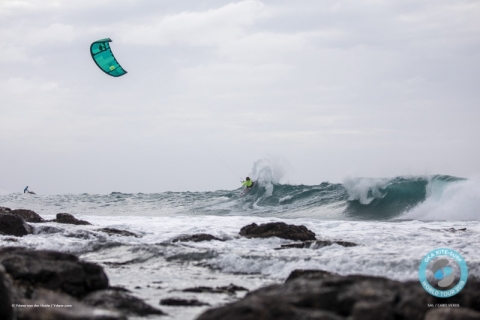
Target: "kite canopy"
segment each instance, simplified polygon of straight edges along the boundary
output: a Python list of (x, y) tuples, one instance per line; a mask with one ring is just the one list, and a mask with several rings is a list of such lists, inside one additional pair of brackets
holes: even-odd
[(110, 48), (109, 42), (112, 42), (112, 40), (108, 38), (94, 41), (90, 47), (90, 52), (93, 59), (99, 68), (109, 75), (114, 77), (118, 77), (123, 75), (127, 73), (120, 65), (115, 58)]

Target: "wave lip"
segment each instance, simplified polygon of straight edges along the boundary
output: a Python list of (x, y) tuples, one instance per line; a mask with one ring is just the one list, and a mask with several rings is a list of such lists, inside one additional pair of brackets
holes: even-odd
[(441, 180), (433, 180), (427, 187), (427, 199), (417, 206), (405, 213), (402, 217), (407, 219), (426, 220), (468, 221), (476, 221), (480, 220), (479, 207), (480, 209), (480, 182), (477, 180), (454, 179), (449, 181)]
[(453, 183), (465, 181), (465, 179), (442, 175), (437, 175), (433, 176), (399, 177), (391, 179), (378, 179), (358, 178), (345, 181), (343, 185), (349, 195), (349, 198), (344, 213), (346, 217), (350, 218), (366, 220), (385, 220), (395, 218), (407, 218), (403, 215), (412, 210), (424, 202), (431, 197), (435, 196), (445, 188)]

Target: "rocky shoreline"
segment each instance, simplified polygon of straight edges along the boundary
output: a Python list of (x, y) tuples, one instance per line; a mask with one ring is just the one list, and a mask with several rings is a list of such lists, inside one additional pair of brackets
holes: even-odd
[[(480, 282), (474, 279), (470, 279), (464, 289), (456, 296), (446, 299), (436, 298), (430, 295), (419, 285), (418, 281), (400, 282), (384, 278), (358, 275), (342, 276), (319, 270), (295, 270), (287, 279), (284, 284), (272, 285), (251, 292), (244, 298), (238, 301), (219, 308), (210, 309), (201, 315), (197, 320), (241, 320), (252, 320), (297, 319), (312, 320), (316, 319), (333, 320), (349, 319), (404, 320), (456, 320), (460, 319), (467, 320), (480, 319)], [(446, 306), (450, 305), (454, 308), (430, 307), (439, 305)]]
[[(126, 319), (130, 317), (164, 316), (168, 313), (141, 300), (127, 289), (111, 286), (102, 266), (81, 260), (74, 254), (43, 250), (33, 250), (22, 247), (11, 247), (18, 237), (34, 234), (39, 225), (48, 222), (85, 226), (94, 226), (89, 222), (77, 219), (68, 213), (59, 213), (54, 220), (45, 220), (33, 211), (22, 209), (13, 210), (0, 206), (0, 234), (5, 236), (0, 239), (0, 319), (53, 319)], [(403, 319), (480, 319), (480, 281), (470, 278), (465, 288), (456, 296), (446, 299), (438, 299), (426, 293), (417, 281), (403, 282), (394, 281), (386, 278), (356, 275), (344, 276), (320, 270), (294, 270), (284, 283), (268, 286), (250, 292), (242, 299), (229, 303), (216, 304), (199, 316), (198, 320), (215, 319)], [(318, 239), (315, 234), (304, 226), (297, 226), (279, 222), (258, 224), (252, 223), (240, 229), (238, 237), (248, 238), (263, 238), (276, 237), (292, 241), (276, 249), (316, 249), (334, 244), (346, 247), (358, 246), (354, 243), (340, 240)], [(233, 284), (228, 286), (214, 287), (190, 287), (182, 291), (193, 293), (210, 293), (231, 295), (238, 291), (249, 291), (245, 288)], [(159, 300), (158, 305), (191, 308), (210, 305), (200, 299), (183, 299), (172, 297)], [(204, 233), (182, 235), (170, 240), (173, 242), (229, 241)], [(137, 238), (142, 236), (129, 231), (112, 228), (99, 228), (94, 231), (112, 236)], [(452, 308), (433, 308), (428, 305), (448, 305), (459, 306)]]

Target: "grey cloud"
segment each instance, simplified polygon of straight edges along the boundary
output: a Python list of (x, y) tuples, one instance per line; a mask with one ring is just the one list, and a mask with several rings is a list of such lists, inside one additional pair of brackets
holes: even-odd
[[(477, 88), (480, 79), (478, 3), (474, 1), (357, 1), (351, 2), (319, 1), (208, 1), (104, 1), (92, 3), (65, 0), (59, 7), (52, 1), (28, 1), (31, 7), (10, 7), (0, 4), (0, 114), (0, 147), (4, 155), (0, 160), (0, 190), (16, 191), (25, 184), (36, 184), (40, 193), (191, 190), (206, 190), (236, 187), (237, 178), (212, 154), (212, 150), (241, 173), (248, 173), (253, 162), (269, 153), (283, 155), (295, 167), (292, 182), (314, 184), (327, 180), (341, 181), (345, 175), (378, 176), (433, 173), (469, 176), (478, 173), (478, 127), (480, 94)], [(118, 79), (109, 78), (98, 70), (87, 51), (92, 40), (111, 36), (114, 54), (129, 73)]]

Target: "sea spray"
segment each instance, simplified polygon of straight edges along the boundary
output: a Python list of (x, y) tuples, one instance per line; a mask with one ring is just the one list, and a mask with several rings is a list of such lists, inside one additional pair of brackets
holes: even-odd
[(430, 181), (427, 188), (429, 195), (426, 200), (404, 214), (402, 218), (408, 219), (427, 220), (480, 220), (480, 215), (479, 211), (480, 205), (480, 180), (460, 180), (460, 179), (448, 181), (448, 183), (441, 179), (434, 177)]

